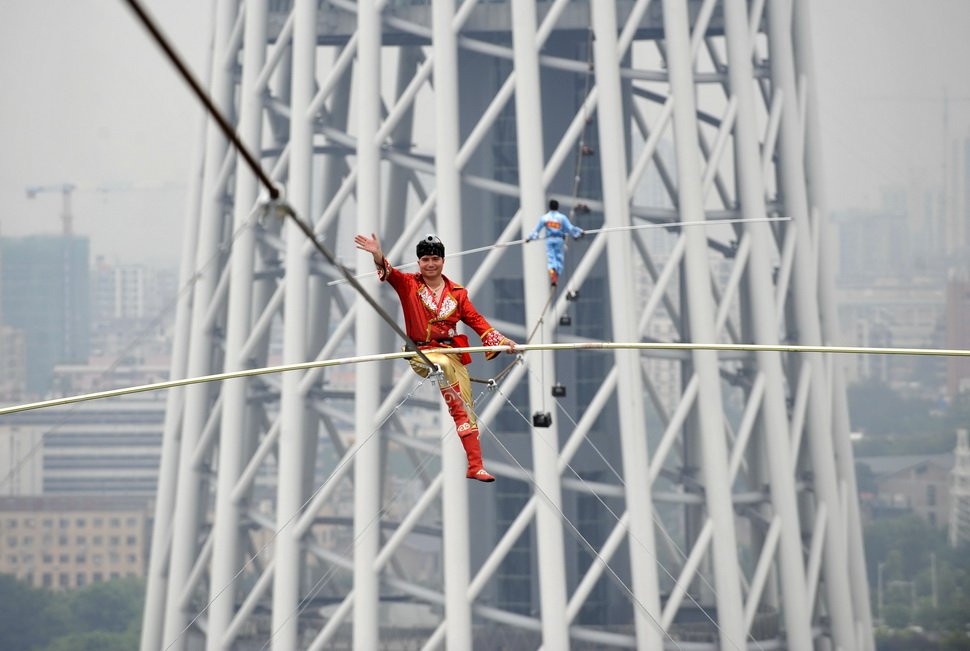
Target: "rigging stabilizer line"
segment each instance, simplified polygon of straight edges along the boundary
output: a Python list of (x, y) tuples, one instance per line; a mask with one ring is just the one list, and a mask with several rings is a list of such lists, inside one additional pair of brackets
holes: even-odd
[[(942, 357), (970, 357), (970, 349), (894, 348), (838, 346), (694, 343), (662, 342), (587, 342), (583, 343), (516, 344), (516, 353), (538, 350), (564, 351), (569, 350), (694, 350), (772, 352), (925, 356)], [(0, 416), (32, 410), (67, 405), (81, 402), (223, 380), (342, 365), (403, 359), (421, 355), (421, 351), (402, 351), (391, 353), (385, 353), (251, 369), (168, 381), (77, 395), (0, 408)], [(460, 348), (436, 349), (436, 353), (453, 354), (487, 352), (508, 352), (508, 346), (473, 346)]]
[[(625, 231), (644, 229), (675, 228), (687, 226), (715, 226), (725, 224), (769, 222), (784, 222), (791, 221), (791, 217), (768, 217), (766, 218), (738, 218), (711, 220), (703, 220), (655, 223), (585, 230), (584, 234), (592, 234), (604, 232)], [(456, 257), (528, 243), (528, 239), (519, 239), (507, 242), (475, 248), (448, 254), (449, 259)], [(329, 281), (326, 286), (338, 285), (350, 281), (345, 278)], [(416, 266), (416, 261), (395, 265), (398, 269)], [(353, 275), (352, 278), (359, 279), (370, 277), (373, 272), (366, 272), (361, 274)], [(536, 240), (546, 239), (544, 236)]]

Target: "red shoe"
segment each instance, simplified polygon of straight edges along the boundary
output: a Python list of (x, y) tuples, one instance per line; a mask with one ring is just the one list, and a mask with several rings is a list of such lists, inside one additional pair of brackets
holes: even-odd
[(479, 437), (479, 431), (476, 429), (470, 431), (467, 435), (460, 438), (462, 444), (465, 450), (468, 461), (468, 469), (466, 473), (466, 478), (473, 479), (484, 482), (491, 482), (495, 481), (495, 477), (488, 473), (483, 467)]
[(483, 467), (473, 473), (472, 470), (468, 470), (466, 474), (466, 478), (474, 479), (482, 482), (489, 483), (495, 481), (495, 477), (488, 473)]
[(551, 285), (553, 287), (557, 286), (558, 279), (558, 275), (557, 271), (553, 269), (549, 269), (549, 274)]

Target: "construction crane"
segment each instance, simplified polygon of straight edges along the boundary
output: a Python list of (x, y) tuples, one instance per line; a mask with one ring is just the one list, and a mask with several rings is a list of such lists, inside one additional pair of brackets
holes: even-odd
[(75, 184), (69, 183), (58, 184), (42, 186), (30, 186), (26, 188), (27, 198), (35, 198), (38, 194), (50, 192), (60, 192), (62, 196), (62, 212), (61, 216), (64, 236), (69, 238), (73, 233), (73, 218), (71, 210), (71, 197), (73, 192), (76, 188)]

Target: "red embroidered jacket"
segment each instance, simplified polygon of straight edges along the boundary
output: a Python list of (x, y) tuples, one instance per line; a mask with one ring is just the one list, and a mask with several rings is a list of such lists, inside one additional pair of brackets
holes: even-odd
[[(383, 267), (377, 268), (380, 280), (388, 282), (398, 294), (404, 313), (406, 334), (416, 342), (428, 342), (419, 348), (446, 347), (452, 346), (438, 341), (444, 339), (452, 339), (454, 348), (468, 345), (466, 337), (457, 334), (456, 328), (459, 321), (466, 322), (480, 337), (484, 346), (499, 346), (506, 338), (498, 331), (476, 310), (469, 297), (466, 289), (443, 276), (445, 284), (440, 303), (436, 305), (433, 293), (425, 283), (419, 273), (405, 274), (393, 267), (385, 257)], [(462, 362), (467, 365), (471, 360), (470, 355), (462, 355)], [(498, 353), (486, 353), (487, 360), (496, 357)], [(465, 338), (465, 343), (456, 338)]]

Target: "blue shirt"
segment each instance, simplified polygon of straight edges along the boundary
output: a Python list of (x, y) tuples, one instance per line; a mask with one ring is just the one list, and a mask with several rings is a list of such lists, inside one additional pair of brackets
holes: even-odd
[(532, 240), (537, 238), (541, 230), (545, 229), (547, 238), (563, 239), (568, 235), (576, 238), (581, 236), (583, 232), (582, 229), (572, 224), (566, 215), (558, 211), (550, 211), (541, 216), (538, 223), (527, 239)]

